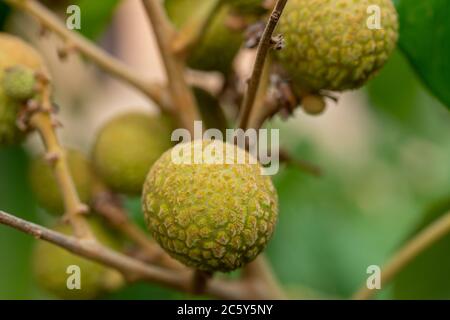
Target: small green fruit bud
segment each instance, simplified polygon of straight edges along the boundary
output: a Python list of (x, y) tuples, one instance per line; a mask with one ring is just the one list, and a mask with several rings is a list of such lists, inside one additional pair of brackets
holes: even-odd
[(36, 80), (34, 71), (26, 67), (18, 65), (5, 70), (4, 76), (1, 84), (3, 88), (6, 95), (13, 99), (23, 101), (31, 98), (35, 93)]

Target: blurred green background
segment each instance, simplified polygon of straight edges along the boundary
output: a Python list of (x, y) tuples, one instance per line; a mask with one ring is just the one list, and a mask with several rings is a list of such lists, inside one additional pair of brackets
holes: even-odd
[[(284, 167), (274, 179), (280, 202), (280, 218), (274, 237), (266, 252), (278, 277), (291, 298), (349, 298), (367, 279), (366, 269), (370, 265), (382, 265), (403, 242), (429, 221), (450, 209), (450, 113), (425, 87), (401, 52), (396, 52), (382, 72), (361, 91), (360, 107), (366, 116), (367, 134), (361, 138), (365, 147), (361, 153), (346, 151), (345, 143), (337, 138), (333, 145), (342, 152), (330, 152), (310, 136), (293, 129), (296, 118), (284, 123), (276, 119), (271, 126), (281, 128), (281, 140), (296, 156), (319, 165), (325, 174), (318, 179), (296, 169)], [(450, 268), (450, 236), (416, 259), (389, 287), (384, 289), (378, 298), (450, 298), (450, 279), (447, 275)], [(19, 299), (50, 298), (36, 287), (30, 272), (30, 255), (35, 239), (0, 225), (0, 299)], [(29, 156), (22, 147), (0, 149), (0, 208), (23, 218), (40, 223), (48, 223), (49, 217), (37, 208), (30, 191), (26, 175)], [(188, 297), (183, 294), (148, 284), (136, 284), (104, 298), (143, 299), (175, 299)], [(138, 199), (128, 199), (127, 205), (136, 221), (143, 223)], [(90, 23), (102, 23), (109, 18), (116, 1), (95, 1), (109, 4), (99, 11), (107, 13)], [(91, 39), (102, 31), (102, 27), (98, 25), (87, 28)], [(351, 118), (347, 118), (348, 126), (352, 126)], [(4, 14), (6, 9), (2, 6), (0, 12)], [(94, 1), (83, 1), (88, 5)], [(297, 118), (305, 115), (298, 113)]]

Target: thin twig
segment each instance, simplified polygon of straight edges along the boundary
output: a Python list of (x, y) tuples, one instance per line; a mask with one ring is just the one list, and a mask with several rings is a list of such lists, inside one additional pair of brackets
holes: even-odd
[(323, 173), (321, 168), (316, 165), (305, 160), (299, 159), (292, 156), (288, 151), (284, 149), (280, 149), (279, 151), (280, 161), (287, 164), (288, 165), (294, 166), (305, 172), (317, 177), (321, 177)]
[(254, 291), (259, 292), (262, 294), (265, 292), (271, 292), (273, 296), (273, 299), (287, 299), (285, 294), (274, 275), (273, 271), (270, 266), (264, 254), (261, 254), (252, 262), (245, 266), (243, 270), (242, 281), (247, 281), (251, 287), (252, 286)]
[(45, 71), (40, 71), (36, 74), (38, 93), (36, 100), (29, 101), (39, 106), (36, 110), (30, 111), (29, 125), (38, 131), (46, 148), (48, 160), (50, 163), (63, 198), (65, 213), (64, 217), (71, 225), (76, 236), (80, 238), (94, 238), (88, 225), (83, 216), (88, 211), (88, 207), (81, 202), (72, 177), (68, 164), (64, 148), (60, 144), (55, 131), (55, 124), (52, 115), (52, 108), (50, 83)]
[[(381, 283), (383, 287), (386, 287), (391, 280), (400, 272), (416, 257), (424, 251), (450, 233), (450, 211), (442, 216), (419, 233), (404, 245), (391, 259), (382, 270), (381, 275)], [(361, 300), (368, 300), (378, 291), (369, 289), (365, 284), (363, 287), (359, 289), (352, 299)]]
[(49, 114), (39, 112), (31, 117), (30, 123), (39, 133), (46, 146), (47, 154), (51, 156), (52, 167), (58, 184), (61, 190), (66, 212), (65, 217), (70, 223), (74, 230), (74, 234), (78, 237), (91, 237), (92, 235), (89, 230), (89, 226), (85, 221), (83, 215), (87, 210), (86, 205), (82, 204), (77, 193), (67, 162), (65, 152), (59, 143), (56, 135), (54, 131), (53, 125)]
[(194, 121), (200, 119), (198, 108), (194, 95), (187, 83), (184, 75), (185, 67), (183, 61), (177, 58), (172, 50), (171, 45), (176, 33), (166, 15), (161, 1), (149, 0), (142, 0), (156, 39), (166, 71), (171, 100), (174, 107), (177, 111), (176, 115), (179, 119), (182, 125), (192, 133), (194, 132)]
[(159, 84), (145, 78), (125, 64), (112, 56), (90, 41), (79, 34), (68, 29), (53, 13), (40, 3), (34, 0), (4, 0), (9, 4), (29, 14), (35, 18), (46, 28), (54, 32), (75, 50), (79, 52), (96, 64), (105, 71), (129, 84), (142, 92), (164, 110), (170, 110), (170, 100), (165, 88)]
[[(144, 281), (158, 284), (185, 292), (192, 293), (192, 285), (193, 273), (189, 271), (184, 272), (167, 270), (159, 267), (146, 264), (140, 261), (114, 251), (93, 240), (84, 240), (62, 234), (14, 216), (3, 211), (0, 211), (0, 224), (6, 225), (33, 236), (38, 239), (47, 241), (78, 255), (113, 268), (124, 274), (125, 278), (129, 281)], [(246, 282), (238, 281), (227, 281), (215, 278), (207, 282), (204, 293), (217, 298), (226, 299), (269, 299), (274, 298), (273, 293), (269, 292), (259, 292), (253, 291)]]
[(256, 57), (251, 77), (248, 82), (248, 86), (243, 101), (239, 118), (239, 127), (246, 130), (249, 119), (258, 91), (259, 86), (264, 69), (267, 55), (272, 45), (272, 36), (286, 4), (288, 0), (278, 0), (263, 33), (258, 46)]
[(146, 233), (130, 220), (125, 210), (109, 191), (103, 188), (105, 187), (101, 187), (95, 191), (94, 198), (92, 205), (93, 210), (104, 218), (112, 226), (140, 247), (144, 252), (149, 262), (175, 270), (187, 270), (184, 266), (172, 258), (157, 244), (148, 237)]

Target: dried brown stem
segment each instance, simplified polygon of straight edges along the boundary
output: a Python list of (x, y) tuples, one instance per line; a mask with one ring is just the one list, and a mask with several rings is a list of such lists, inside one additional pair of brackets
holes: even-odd
[(272, 45), (272, 39), (273, 33), (281, 16), (287, 1), (288, 0), (278, 0), (274, 8), (260, 40), (257, 51), (256, 58), (251, 76), (248, 82), (248, 87), (245, 94), (239, 117), (239, 127), (245, 130), (247, 128), (251, 112), (254, 105), (266, 61), (267, 55)]
[[(47, 241), (78, 255), (100, 263), (113, 268), (123, 273), (128, 281), (144, 281), (154, 283), (165, 286), (185, 292), (192, 293), (192, 285), (193, 273), (189, 271), (184, 272), (167, 270), (159, 267), (146, 264), (139, 260), (134, 259), (120, 253), (114, 251), (92, 240), (79, 239), (59, 233), (14, 216), (3, 211), (0, 211), (0, 224), (6, 225), (33, 236), (38, 239)], [(217, 298), (226, 299), (272, 299), (276, 298), (272, 292), (256, 292), (246, 281), (225, 281), (221, 279), (214, 278), (207, 282), (205, 286), (204, 293)]]
[(200, 119), (198, 108), (194, 95), (192, 91), (187, 83), (184, 75), (185, 67), (183, 62), (177, 58), (172, 49), (171, 45), (176, 33), (166, 16), (161, 1), (149, 0), (142, 0), (156, 39), (166, 71), (171, 100), (175, 109), (177, 110), (176, 115), (179, 119), (181, 124), (193, 134), (194, 128), (194, 121)]
[(35, 101), (39, 108), (32, 112), (29, 122), (30, 126), (38, 131), (46, 147), (47, 155), (57, 182), (61, 191), (65, 209), (65, 218), (71, 225), (76, 236), (80, 238), (92, 238), (93, 236), (88, 225), (83, 216), (88, 210), (87, 206), (81, 202), (74, 183), (68, 164), (64, 148), (60, 144), (55, 129), (52, 117), (52, 105), (50, 99), (50, 84), (45, 73), (43, 72), (37, 75), (39, 86), (39, 94), (37, 98), (40, 101)]
[(125, 64), (112, 56), (90, 41), (79, 34), (68, 29), (53, 13), (40, 3), (34, 0), (4, 0), (9, 4), (27, 13), (35, 18), (44, 27), (58, 35), (67, 44), (75, 51), (79, 52), (96, 64), (105, 71), (129, 84), (139, 90), (151, 99), (164, 110), (169, 110), (170, 100), (165, 88), (159, 84), (153, 82), (140, 75)]

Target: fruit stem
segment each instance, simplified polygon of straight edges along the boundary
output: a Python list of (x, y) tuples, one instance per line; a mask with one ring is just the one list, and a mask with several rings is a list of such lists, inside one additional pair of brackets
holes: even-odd
[(137, 72), (99, 47), (79, 34), (70, 30), (50, 11), (46, 7), (34, 0), (4, 0), (9, 4), (27, 13), (37, 19), (42, 26), (52, 31), (60, 37), (66, 44), (70, 44), (74, 49), (82, 54), (96, 64), (106, 72), (138, 89), (152, 100), (163, 110), (169, 111), (171, 107), (167, 90), (161, 85), (149, 80), (142, 76), (137, 74)]
[[(93, 236), (88, 225), (83, 216), (88, 210), (87, 206), (81, 202), (71, 175), (68, 165), (65, 152), (61, 146), (56, 135), (51, 118), (50, 114), (44, 111), (35, 113), (30, 119), (30, 123), (39, 133), (46, 147), (47, 154), (52, 156), (52, 168), (61, 191), (66, 212), (65, 217), (73, 228), (75, 236), (82, 238), (93, 238)], [(44, 188), (47, 186), (41, 186)]]
[[(0, 210), (0, 224), (6, 225), (45, 241), (52, 243), (77, 255), (97, 262), (120, 271), (128, 281), (145, 281), (162, 285), (188, 293), (192, 293), (192, 285), (193, 271), (174, 271), (151, 265), (125, 255), (110, 249), (97, 242), (92, 241), (86, 242), (85, 240), (66, 235), (22, 219)], [(230, 299), (235, 300), (246, 299), (248, 300), (265, 298), (265, 296), (259, 296), (254, 292), (250, 292), (247, 287), (242, 282), (234, 281), (228, 281), (214, 278), (207, 282), (204, 292), (206, 294), (221, 299)]]
[(186, 81), (184, 73), (185, 69), (184, 62), (176, 57), (172, 50), (171, 45), (176, 33), (168, 19), (164, 11), (163, 5), (161, 1), (149, 0), (142, 0), (156, 39), (166, 71), (169, 90), (173, 106), (178, 112), (175, 114), (178, 118), (181, 124), (193, 134), (195, 121), (201, 119), (196, 100), (192, 91)]
[[(389, 282), (397, 275), (416, 257), (434, 244), (450, 233), (450, 212), (448, 212), (442, 216), (420, 232), (403, 246), (399, 251), (398, 250), (382, 270), (381, 275), (381, 283), (383, 287), (386, 287)], [(365, 283), (364, 286), (361, 288), (354, 294), (353, 299), (358, 300), (366, 300), (371, 299), (378, 290), (370, 290)]]
[(269, 51), (272, 46), (272, 36), (288, 0), (278, 0), (272, 12), (258, 45), (256, 56), (256, 58), (251, 76), (248, 82), (248, 86), (244, 97), (239, 118), (239, 128), (246, 130), (247, 128), (251, 111), (254, 106), (265, 65), (267, 56)]

